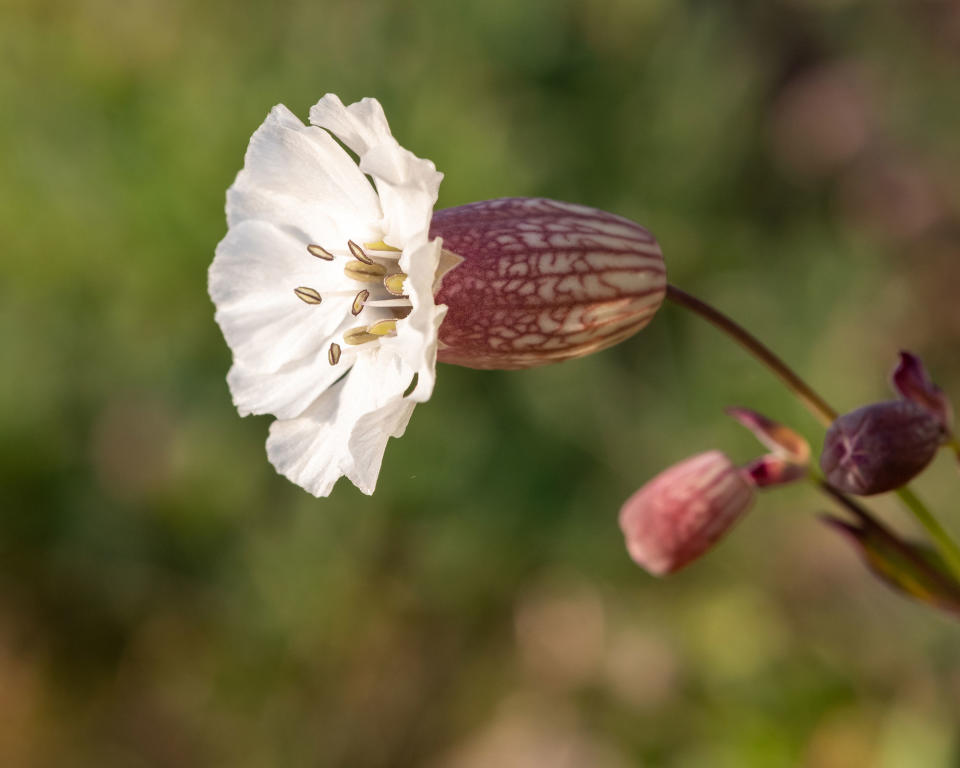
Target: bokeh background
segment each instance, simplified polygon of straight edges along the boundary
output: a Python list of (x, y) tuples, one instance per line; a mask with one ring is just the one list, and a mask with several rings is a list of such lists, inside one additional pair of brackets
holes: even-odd
[[(759, 446), (721, 412), (732, 403), (755, 407), (820, 439), (823, 433), (766, 372), (703, 323), (668, 305), (643, 333), (611, 352), (529, 372), (487, 373), (441, 366), (436, 394), (388, 449), (376, 496), (365, 498), (344, 480), (329, 500), (316, 500), (274, 473), (263, 452), (269, 418), (238, 418), (223, 380), (231, 360), (206, 293), (206, 270), (225, 227), (222, 205), (251, 133), (278, 101), (303, 116), (324, 92), (380, 98), (400, 142), (445, 171), (441, 207), (504, 195), (542, 195), (601, 207), (644, 223), (661, 239), (672, 281), (730, 311), (805, 373), (842, 411), (887, 396), (886, 377), (901, 346), (922, 353), (941, 384), (960, 398), (960, 4), (953, 0), (450, 0), (257, 3), (253, 0), (1, 0), (0, 26), (0, 766), (128, 767), (289, 766), (568, 767), (951, 766), (960, 762), (960, 636), (956, 622), (890, 594), (815, 516), (826, 504), (805, 487), (770, 493), (720, 548), (682, 574), (657, 582), (630, 563), (615, 520), (621, 500), (666, 464), (713, 447), (747, 462)], [(917, 487), (958, 533), (957, 470), (943, 455)], [(874, 506), (904, 531), (911, 527), (894, 503)]]

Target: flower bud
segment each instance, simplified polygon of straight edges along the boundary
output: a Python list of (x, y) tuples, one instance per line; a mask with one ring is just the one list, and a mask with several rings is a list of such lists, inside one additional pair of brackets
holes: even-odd
[(451, 265), (435, 286), (436, 301), (449, 307), (439, 331), (439, 360), (472, 368), (491, 369), (516, 369), (544, 365), (604, 349), (634, 334), (648, 323), (663, 301), (666, 287), (665, 267), (659, 245), (646, 229), (626, 219), (596, 209), (539, 198), (501, 198), (434, 212), (429, 236), (443, 238), (444, 264)]
[(626, 539), (627, 548), (633, 560), (654, 575), (664, 575), (680, 569), (713, 546), (752, 504), (754, 497), (754, 488), (747, 476), (720, 451), (710, 451), (689, 458), (667, 469), (639, 489), (621, 508), (619, 522)]
[(927, 409), (910, 400), (875, 403), (840, 416), (827, 431), (820, 464), (828, 482), (843, 492), (859, 495), (871, 495), (893, 490), (903, 485), (925, 468), (935, 455), (944, 437), (941, 420)]

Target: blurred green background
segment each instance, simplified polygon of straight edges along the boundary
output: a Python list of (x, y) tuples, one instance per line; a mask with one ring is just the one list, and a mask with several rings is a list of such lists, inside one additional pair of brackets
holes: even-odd
[[(224, 192), (241, 166), (247, 139), (276, 102), (303, 116), (324, 92), (380, 98), (400, 142), (444, 171), (441, 207), (504, 195), (542, 195), (601, 207), (644, 223), (661, 239), (672, 281), (730, 311), (805, 373), (842, 411), (888, 395), (885, 379), (901, 346), (923, 355), (940, 383), (960, 399), (960, 4), (954, 0), (532, 0), (345, 2), (1, 0), (0, 31), (0, 766), (580, 767), (952, 766), (960, 762), (960, 649), (957, 623), (893, 595), (869, 577), (853, 553), (813, 517), (826, 504), (804, 488), (769, 493), (721, 547), (677, 577), (656, 582), (630, 563), (615, 520), (621, 501), (659, 469), (693, 452), (719, 447), (744, 462), (760, 452), (752, 438), (721, 413), (726, 404), (751, 406), (821, 439), (819, 428), (764, 370), (702, 323), (670, 305), (634, 340), (593, 357), (528, 372), (486, 373), (441, 366), (435, 397), (417, 410), (405, 437), (389, 445), (377, 493), (367, 499), (345, 482), (319, 502), (274, 473), (264, 454), (268, 418), (239, 419), (224, 382), (230, 359), (206, 293), (206, 271), (224, 230)], [(958, 532), (957, 472), (943, 455), (917, 486)], [(882, 499), (874, 506), (905, 531), (911, 528), (895, 504)]]

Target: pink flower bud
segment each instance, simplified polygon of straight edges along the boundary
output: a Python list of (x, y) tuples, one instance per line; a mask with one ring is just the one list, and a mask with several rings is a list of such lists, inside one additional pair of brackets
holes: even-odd
[(447, 263), (457, 264), (442, 276), (435, 300), (450, 307), (439, 331), (439, 360), (472, 368), (491, 369), (514, 369), (538, 366), (587, 354), (610, 346), (636, 333), (648, 323), (664, 299), (666, 284), (665, 268), (659, 245), (646, 229), (626, 219), (596, 209), (539, 198), (502, 198), (434, 212), (429, 236), (442, 238)]
[(680, 569), (712, 547), (750, 507), (754, 498), (754, 488), (747, 476), (720, 451), (710, 451), (689, 458), (665, 470), (639, 489), (621, 508), (619, 520), (631, 558), (653, 575), (664, 575)]
[(859, 495), (872, 495), (892, 490), (902, 486), (924, 469), (934, 456), (945, 436), (940, 418), (910, 399), (872, 404), (840, 416), (827, 431), (820, 464), (828, 482), (843, 492)]

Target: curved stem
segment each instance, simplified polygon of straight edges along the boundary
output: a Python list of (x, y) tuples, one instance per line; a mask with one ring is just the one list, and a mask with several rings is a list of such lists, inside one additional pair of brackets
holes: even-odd
[(666, 291), (666, 298), (700, 316), (721, 330), (746, 349), (777, 375), (819, 421), (828, 427), (839, 415), (817, 392), (802, 379), (781, 359), (747, 330), (720, 311), (691, 295), (668, 283)]
[[(778, 356), (751, 333), (719, 310), (676, 287), (668, 284), (666, 291), (666, 298), (698, 315), (722, 331), (752, 354), (782, 380), (812, 414), (824, 425), (829, 426), (839, 415), (825, 400)], [(952, 572), (960, 578), (960, 549), (920, 499), (905, 485), (895, 491), (901, 500), (932, 538)], [(960, 443), (954, 442), (954, 448), (960, 458)]]

